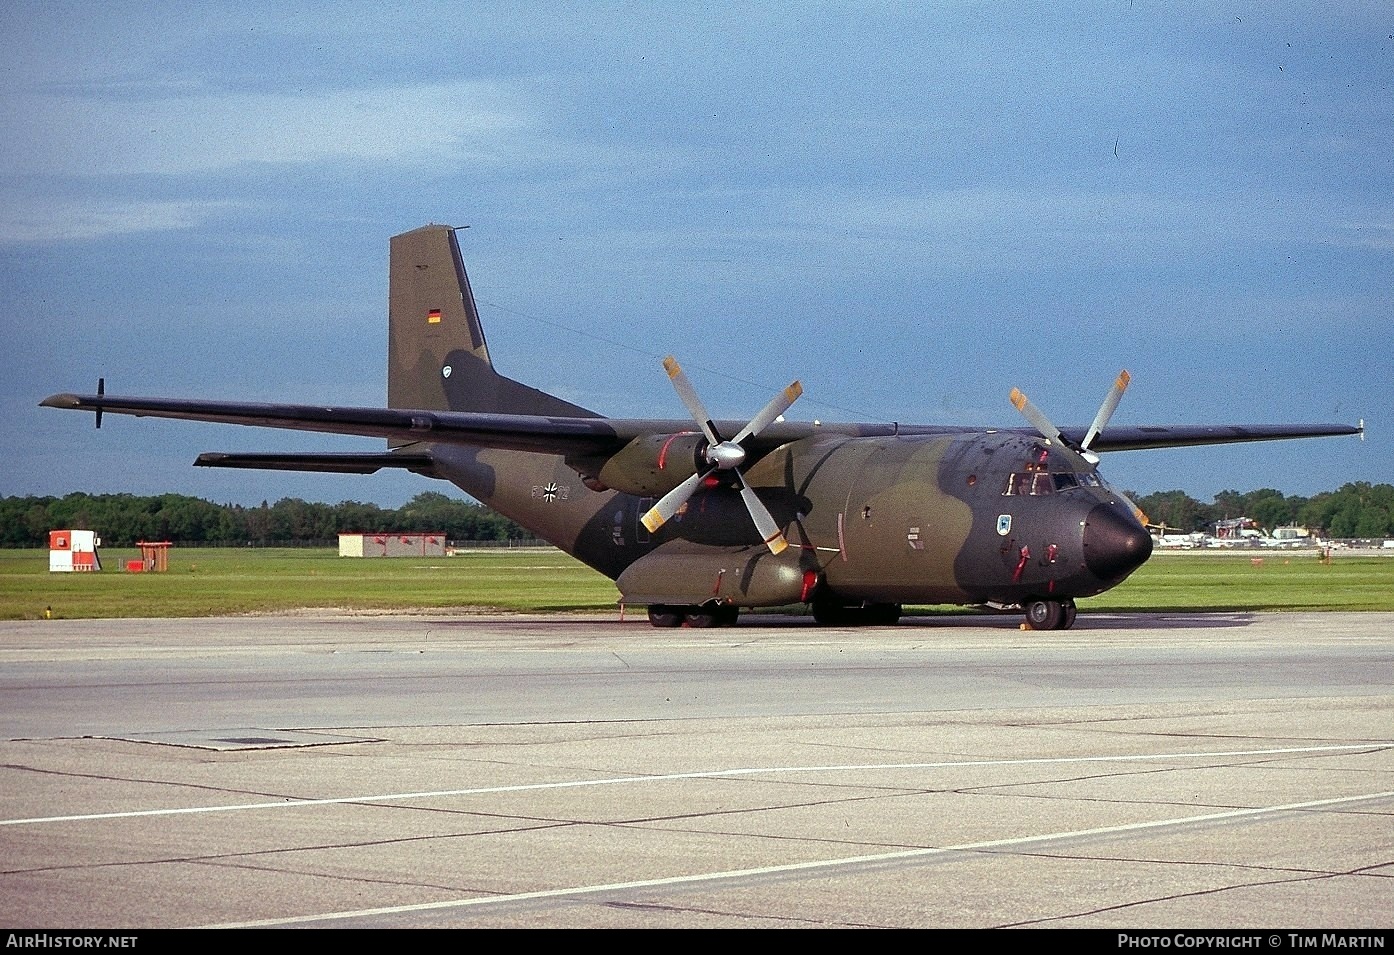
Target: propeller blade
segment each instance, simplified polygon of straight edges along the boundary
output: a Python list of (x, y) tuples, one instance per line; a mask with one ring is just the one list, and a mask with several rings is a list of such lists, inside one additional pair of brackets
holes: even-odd
[(641, 518), (641, 522), (650, 533), (654, 533), (678, 512), (706, 478), (717, 469), (713, 468), (705, 473), (695, 473), (666, 494)]
[(1087, 453), (1091, 443), (1103, 430), (1116, 409), (1123, 394), (1130, 382), (1130, 375), (1126, 370), (1122, 370), (1102, 405), (1081, 444), (1081, 450)]
[(774, 397), (732, 440), (738, 444), (748, 437), (757, 435), (784, 413), (802, 393), (802, 387), (799, 381), (795, 380), (779, 394)]
[[(99, 404), (95, 412), (95, 428), (100, 429), (102, 425), (103, 409)], [(104, 396), (105, 386), (105, 381), (104, 377), (99, 377), (97, 385), (97, 394), (99, 398)]]
[(1013, 388), (1010, 397), (1011, 402), (1023, 416), (1045, 437), (1058, 442), (1063, 446), (1068, 447), (1059, 429), (1035, 406), (1030, 402), (1026, 395), (1017, 388)]
[(753, 521), (764, 542), (768, 547), (772, 554), (777, 555), (784, 551), (788, 546), (787, 540), (770, 513), (760, 500), (743, 475), (737, 472), (741, 487), (740, 494)]
[(640, 520), (649, 533), (654, 533), (676, 514), (705, 481), (717, 472), (734, 473), (739, 483), (741, 497), (763, 542), (773, 554), (781, 554), (788, 546), (788, 541), (773, 517), (746, 480), (740, 468), (747, 454), (741, 444), (746, 438), (757, 435), (783, 414), (802, 393), (802, 385), (796, 380), (777, 395), (729, 442), (722, 439), (699, 397), (674, 357), (670, 355), (663, 360), (663, 366), (684, 405), (701, 428), (708, 443), (705, 454), (711, 467), (703, 473), (696, 473), (663, 496)]
[(663, 366), (680, 398), (694, 419), (700, 426), (709, 444), (713, 446), (720, 444), (722, 440), (699, 397), (674, 357), (669, 355), (663, 361)]

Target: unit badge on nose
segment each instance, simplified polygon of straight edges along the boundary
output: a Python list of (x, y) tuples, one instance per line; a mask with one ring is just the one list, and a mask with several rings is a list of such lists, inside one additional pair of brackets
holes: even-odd
[(1000, 536), (1006, 536), (1011, 531), (1012, 517), (1010, 514), (1003, 514), (998, 516), (996, 528), (997, 532)]

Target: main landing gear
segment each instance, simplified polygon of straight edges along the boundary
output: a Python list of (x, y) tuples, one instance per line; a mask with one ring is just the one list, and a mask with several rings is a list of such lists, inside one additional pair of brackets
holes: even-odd
[(1026, 628), (1032, 630), (1062, 630), (1071, 628), (1075, 621), (1077, 612), (1073, 599), (1059, 600), (1032, 599), (1024, 603), (1023, 608)]
[(648, 607), (648, 615), (651, 625), (658, 628), (676, 628), (685, 625), (694, 628), (731, 627), (735, 625), (739, 615), (739, 608), (732, 605), (707, 605), (652, 605)]

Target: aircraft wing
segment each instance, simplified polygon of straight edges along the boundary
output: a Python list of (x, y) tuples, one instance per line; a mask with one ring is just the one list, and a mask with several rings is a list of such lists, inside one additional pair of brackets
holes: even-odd
[[(691, 432), (695, 426), (690, 419), (622, 419), (598, 417), (575, 417), (234, 402), (61, 393), (43, 399), (40, 406), (114, 414), (198, 421), (383, 438), (400, 441), (454, 444), (568, 455), (613, 455), (637, 436)], [(777, 422), (747, 444), (754, 454), (815, 433), (813, 423)], [(853, 426), (840, 425), (822, 429), (835, 433), (895, 435), (895, 425)], [(331, 464), (351, 465), (350, 457), (334, 460), (330, 456), (319, 460), (323, 467), (300, 467), (305, 470), (340, 470)], [(405, 466), (388, 454), (372, 459), (379, 466)], [(734, 422), (717, 422), (725, 434), (735, 434), (741, 425)], [(215, 463), (209, 465), (257, 467), (267, 465)]]
[[(1181, 447), (1329, 436), (1364, 435), (1363, 423), (1358, 426), (1338, 424), (1286, 425), (1179, 425), (1111, 427), (1100, 433), (1090, 447), (1097, 452)], [(1086, 435), (1085, 428), (1060, 429), (1064, 437), (1077, 445)]]
[[(454, 444), (568, 455), (609, 457), (639, 436), (692, 432), (691, 419), (625, 419), (256, 403), (61, 393), (45, 398), (40, 405), (55, 408), (385, 438), (399, 441)], [(1111, 427), (1096, 436), (1091, 449), (1101, 452), (1363, 434), (1363, 425), (1318, 424), (1310, 425), (1182, 425)], [(777, 446), (821, 433), (860, 436), (925, 435), (978, 432), (981, 428), (892, 424), (845, 424), (777, 421), (745, 442), (753, 458)], [(366, 467), (412, 467), (390, 454), (373, 456), (287, 455), (281, 463), (252, 464), (248, 455), (237, 456), (248, 463), (204, 462), (207, 466), (276, 467), (300, 470), (349, 470), (367, 474)], [(1060, 435), (1077, 445), (1086, 436), (1085, 428), (1065, 428)], [(740, 422), (716, 422), (721, 434), (736, 434)]]

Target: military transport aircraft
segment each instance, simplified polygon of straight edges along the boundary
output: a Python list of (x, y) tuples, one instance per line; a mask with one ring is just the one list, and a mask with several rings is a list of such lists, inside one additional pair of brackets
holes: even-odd
[(1129, 378), (1122, 372), (1089, 429), (1058, 428), (1017, 390), (1010, 398), (1033, 427), (992, 429), (906, 424), (793, 422), (782, 417), (802, 391), (795, 381), (748, 422), (712, 421), (676, 360), (663, 364), (691, 419), (611, 419), (503, 376), (494, 370), (453, 227), (428, 225), (390, 239), (388, 408), (330, 407), (111, 396), (58, 394), (42, 405), (96, 412), (127, 414), (387, 438), (385, 453), (202, 454), (197, 465), (367, 474), (389, 466), (444, 479), (616, 581), (623, 603), (645, 606), (655, 627), (733, 625), (741, 608), (809, 604), (818, 623), (896, 623), (905, 604), (952, 603), (1020, 607), (1030, 629), (1068, 629), (1076, 618), (1075, 600), (1116, 586), (1148, 558), (1153, 547), (1140, 510), (1099, 477), (1099, 452), (1362, 433), (1362, 428), (1340, 425), (1106, 427)]

